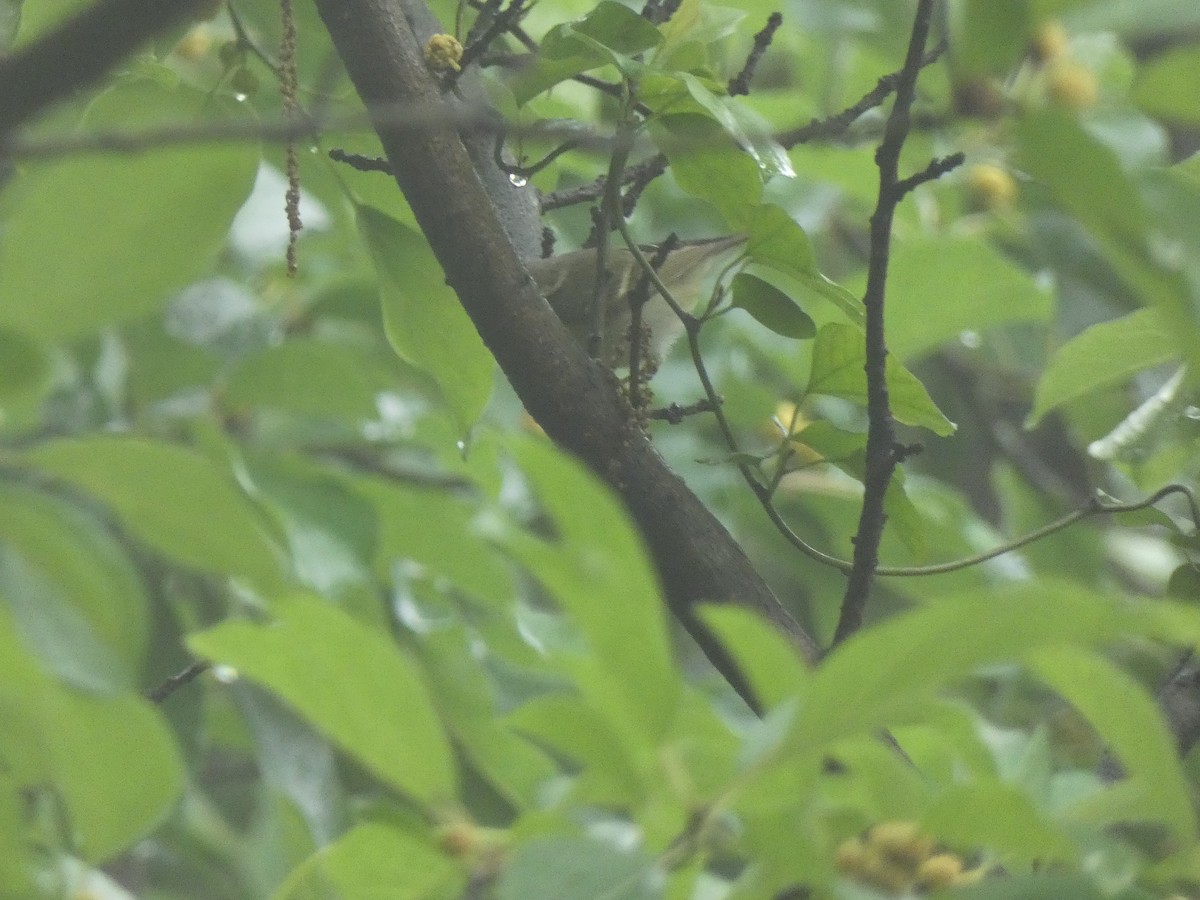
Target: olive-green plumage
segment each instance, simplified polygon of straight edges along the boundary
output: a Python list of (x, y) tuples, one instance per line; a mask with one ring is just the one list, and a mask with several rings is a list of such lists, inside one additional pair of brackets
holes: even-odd
[[(528, 268), (540, 291), (577, 340), (586, 347), (592, 323), (591, 310), (597, 273), (595, 248), (575, 251), (528, 263)], [(631, 314), (627, 296), (639, 280), (640, 268), (627, 247), (613, 243), (608, 250), (608, 269), (610, 273), (606, 295), (605, 322), (600, 359), (612, 369), (628, 366)], [(659, 277), (684, 309), (691, 310), (715, 259), (746, 241), (744, 234), (685, 242), (669, 253), (658, 270)], [(650, 331), (650, 346), (659, 360), (683, 333), (682, 323), (652, 285), (649, 299), (642, 311), (642, 325)], [(652, 260), (657, 250), (655, 246), (642, 246), (643, 253)]]

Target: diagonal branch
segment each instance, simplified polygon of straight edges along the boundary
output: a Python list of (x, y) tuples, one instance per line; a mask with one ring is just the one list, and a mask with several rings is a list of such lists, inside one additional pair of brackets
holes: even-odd
[(155, 36), (194, 16), (209, 3), (205, 0), (100, 0), (16, 54), (0, 59), (0, 136), (6, 135), (49, 105), (95, 83), (121, 60)]
[[(589, 359), (541, 297), (515, 254), (459, 136), (449, 129), (413, 133), (380, 123), (376, 126), (393, 172), (458, 297), (529, 412), (558, 444), (579, 457), (618, 492), (637, 523), (654, 558), (670, 606), (720, 671), (754, 707), (758, 707), (743, 676), (696, 613), (699, 602), (736, 602), (765, 616), (811, 659), (815, 657), (815, 643), (787, 613), (722, 525), (665, 465), (638, 426), (611, 373)], [(435, 103), (439, 98), (412, 30), (387, 0), (317, 0), (317, 7), (367, 109), (383, 102)]]

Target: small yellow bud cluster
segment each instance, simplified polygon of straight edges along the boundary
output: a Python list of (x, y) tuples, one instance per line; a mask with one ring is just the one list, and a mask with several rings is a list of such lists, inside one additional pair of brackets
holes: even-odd
[(201, 23), (194, 26), (182, 37), (174, 49), (174, 53), (180, 57), (190, 62), (196, 62), (204, 58), (209, 53), (214, 41), (211, 27), (205, 23)]
[(981, 868), (966, 870), (961, 858), (955, 854), (938, 850), (935, 839), (921, 832), (917, 823), (909, 821), (893, 821), (878, 824), (867, 831), (865, 835), (849, 838), (837, 848), (835, 859), (838, 869), (846, 875), (875, 889), (897, 894), (915, 891), (929, 891), (972, 884), (982, 879), (984, 872)]
[(441, 73), (452, 71), (457, 72), (461, 71), (460, 61), (463, 55), (463, 48), (460, 42), (450, 34), (435, 34), (429, 40), (424, 51), (424, 57), (427, 64), (433, 71)]
[(1018, 189), (1016, 181), (1007, 169), (994, 163), (980, 163), (970, 167), (966, 174), (965, 184), (969, 200), (973, 207), (993, 212), (1000, 212), (1012, 208), (1017, 199)]
[(1054, 20), (1048, 20), (1040, 25), (1035, 31), (1030, 44), (1030, 56), (1034, 64), (1045, 70), (1045, 88), (1047, 98), (1056, 105), (1071, 109), (1085, 109), (1096, 104), (1099, 94), (1099, 88), (1096, 77), (1091, 70), (1069, 56), (1070, 38), (1062, 24)]

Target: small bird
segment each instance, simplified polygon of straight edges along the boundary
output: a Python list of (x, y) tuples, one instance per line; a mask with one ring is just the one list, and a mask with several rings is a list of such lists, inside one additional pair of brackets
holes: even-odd
[[(527, 268), (542, 294), (576, 339), (586, 348), (593, 320), (591, 314), (597, 271), (597, 252), (594, 247), (527, 262)], [(632, 316), (628, 297), (639, 281), (643, 270), (626, 246), (615, 243), (609, 246), (607, 264), (609, 274), (600, 361), (612, 369), (626, 367), (629, 360), (629, 333)], [(745, 243), (748, 236), (739, 234), (699, 240), (682, 242), (670, 252), (658, 270), (659, 278), (686, 310), (691, 310), (714, 262), (728, 251)], [(650, 332), (650, 345), (656, 360), (661, 360), (684, 331), (682, 322), (651, 283), (649, 297), (642, 310), (642, 326)], [(656, 245), (642, 245), (643, 254), (652, 262), (658, 249)]]

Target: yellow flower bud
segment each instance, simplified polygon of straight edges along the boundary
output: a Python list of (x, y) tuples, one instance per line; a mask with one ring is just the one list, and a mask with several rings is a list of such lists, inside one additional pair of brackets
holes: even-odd
[(1053, 102), (1066, 108), (1079, 110), (1093, 106), (1097, 101), (1099, 93), (1098, 83), (1093, 73), (1083, 65), (1070, 61), (1062, 61), (1053, 66), (1048, 75), (1047, 86), (1047, 94)]
[(932, 856), (923, 861), (918, 868), (916, 878), (918, 886), (924, 889), (931, 890), (943, 888), (958, 884), (963, 871), (963, 865), (961, 860), (958, 856), (947, 853), (941, 853)]
[(1069, 37), (1062, 23), (1056, 20), (1048, 20), (1040, 24), (1034, 32), (1030, 46), (1030, 54), (1035, 63), (1042, 64), (1058, 59), (1066, 53), (1069, 43)]
[(1011, 208), (1017, 199), (1018, 189), (1016, 182), (1008, 171), (998, 165), (987, 163), (981, 163), (971, 167), (967, 174), (966, 183), (971, 199), (981, 208), (992, 211), (998, 211)]
[(425, 48), (424, 55), (427, 65), (436, 72), (461, 71), (460, 61), (463, 54), (463, 48), (460, 42), (450, 34), (435, 34), (429, 40)]

